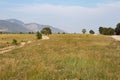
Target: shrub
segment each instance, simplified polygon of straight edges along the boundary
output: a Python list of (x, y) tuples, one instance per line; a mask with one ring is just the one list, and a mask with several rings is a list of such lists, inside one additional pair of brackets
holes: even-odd
[(94, 34), (96, 33), (92, 30), (90, 30), (89, 32), (90, 34)]
[(42, 39), (42, 34), (38, 31), (36, 35), (37, 37), (37, 39)]
[(12, 44), (17, 45), (18, 43), (16, 39), (13, 39)]

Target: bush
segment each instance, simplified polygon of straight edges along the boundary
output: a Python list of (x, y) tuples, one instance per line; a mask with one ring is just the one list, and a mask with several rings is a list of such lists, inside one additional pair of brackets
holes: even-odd
[(13, 39), (12, 44), (17, 45), (18, 43), (16, 39)]
[(37, 32), (36, 37), (37, 35), (37, 39), (42, 39), (42, 34), (39, 32)]
[(92, 30), (90, 30), (89, 32), (90, 34), (94, 34), (96, 33)]

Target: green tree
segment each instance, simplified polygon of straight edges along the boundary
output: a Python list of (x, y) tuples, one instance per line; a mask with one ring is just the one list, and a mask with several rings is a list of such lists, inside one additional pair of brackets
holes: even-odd
[(115, 29), (115, 31), (116, 35), (120, 35), (120, 23), (118, 23)]
[(108, 28), (108, 35), (114, 35), (115, 31), (116, 30), (112, 28)]
[(23, 34), (23, 32), (19, 32), (19, 34)]
[(37, 39), (42, 39), (42, 34), (38, 31), (36, 35)]
[(56, 33), (59, 34), (60, 34), (60, 32)]
[(85, 34), (86, 33), (86, 29), (82, 29), (82, 33)]
[(92, 30), (90, 30), (89, 32), (90, 34), (94, 34), (96, 33)]
[(32, 32), (28, 32), (28, 34), (32, 34)]
[(62, 34), (66, 34), (64, 31)]
[(99, 27), (99, 32), (101, 35), (103, 31), (103, 27)]
[(42, 29), (41, 32), (43, 34), (47, 35), (52, 34), (52, 32), (50, 28), (48, 27), (46, 27)]
[(115, 30), (112, 28), (100, 27), (99, 30), (100, 34), (107, 35), (114, 35)]

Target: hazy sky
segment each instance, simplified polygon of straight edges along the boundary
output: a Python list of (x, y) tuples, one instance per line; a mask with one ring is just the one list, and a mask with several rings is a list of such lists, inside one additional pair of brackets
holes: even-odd
[(87, 32), (91, 29), (95, 31), (96, 32), (98, 32), (98, 29), (100, 26), (111, 27), (115, 28), (117, 23), (119, 23), (120, 21), (120, 0), (0, 0), (0, 19), (9, 19), (9, 18), (22, 20), (23, 21), (26, 23), (30, 23), (32, 22), (41, 24), (45, 24), (53, 26), (64, 30), (68, 32), (77, 32), (81, 33), (81, 32), (84, 27), (87, 31)]

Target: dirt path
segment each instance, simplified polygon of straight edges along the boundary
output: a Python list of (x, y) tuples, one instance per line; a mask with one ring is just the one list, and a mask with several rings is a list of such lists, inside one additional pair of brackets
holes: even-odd
[(16, 46), (10, 46), (8, 47), (7, 47), (0, 49), (0, 54), (2, 54), (10, 51), (16, 48), (14, 47)]
[(118, 41), (120, 41), (120, 35), (112, 35), (114, 36), (109, 36)]
[(42, 36), (42, 40), (46, 40), (51, 39), (47, 36)]
[[(21, 48), (25, 46), (27, 44), (33, 43), (31, 42), (33, 41), (28, 41), (26, 42), (22, 42), (21, 41), (20, 46), (11, 46), (3, 48), (0, 49), (0, 54), (2, 54), (13, 50), (17, 48)], [(42, 40), (48, 40), (50, 38), (47, 36), (42, 36)]]

